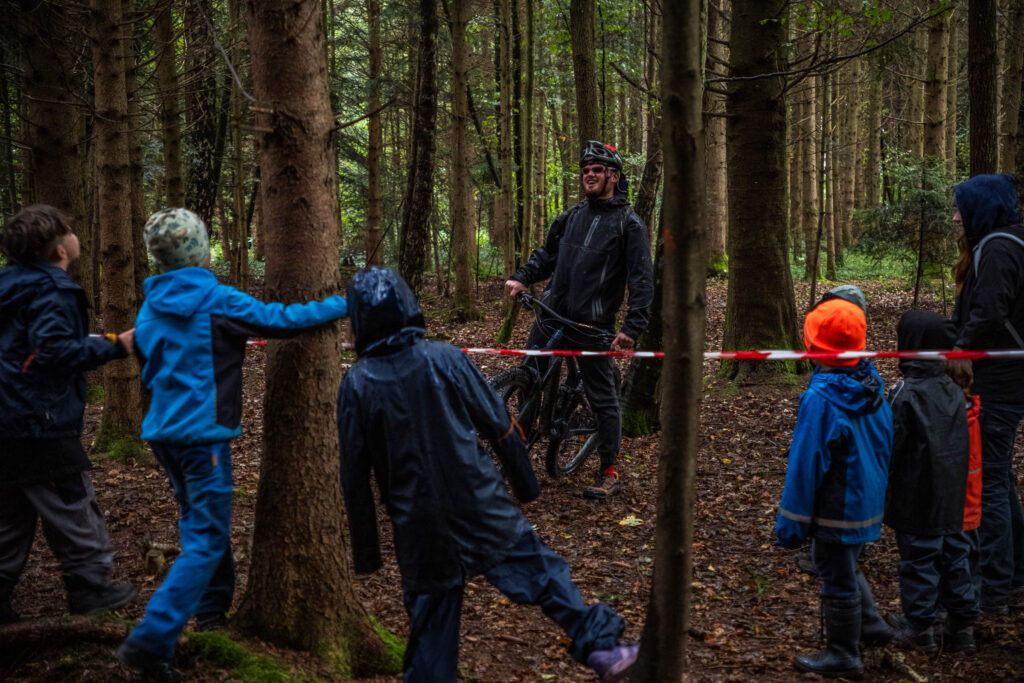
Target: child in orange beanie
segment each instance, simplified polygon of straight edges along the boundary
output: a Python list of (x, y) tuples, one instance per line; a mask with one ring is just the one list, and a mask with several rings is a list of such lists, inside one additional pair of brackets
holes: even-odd
[[(780, 546), (797, 548), (809, 537), (812, 542), (812, 557), (822, 581), (821, 598), (826, 625), (827, 647), (821, 652), (796, 657), (796, 669), (831, 676), (859, 676), (863, 670), (859, 643), (882, 643), (891, 638), (891, 632), (877, 612), (871, 591), (856, 562), (865, 544), (880, 537), (893, 432), (892, 413), (884, 399), (883, 382), (870, 361), (854, 357), (814, 360), (815, 369), (806, 392), (802, 395), (789, 457), (785, 487), (777, 516), (776, 535)], [(862, 307), (841, 298), (823, 300), (805, 316), (804, 338), (807, 351), (840, 353), (865, 349), (866, 318)]]

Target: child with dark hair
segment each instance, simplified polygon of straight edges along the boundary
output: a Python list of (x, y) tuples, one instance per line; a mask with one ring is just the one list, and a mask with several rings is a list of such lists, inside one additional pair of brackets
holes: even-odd
[[(879, 615), (870, 588), (856, 563), (866, 543), (879, 539), (892, 437), (892, 414), (882, 395), (883, 383), (871, 362), (858, 358), (817, 360), (807, 391), (802, 395), (789, 457), (785, 486), (777, 517), (776, 534), (780, 546), (797, 549), (809, 536), (812, 540), (812, 557), (822, 581), (821, 597), (828, 645), (820, 652), (795, 658), (796, 669), (828, 676), (860, 676), (863, 671), (859, 644), (881, 644), (891, 639), (891, 631)], [(865, 349), (866, 317), (861, 307), (841, 297), (820, 302), (804, 318), (804, 342), (808, 351), (840, 353)]]
[(209, 239), (205, 224), (195, 213), (178, 207), (153, 213), (143, 229), (144, 239), (160, 273), (145, 280), (146, 299), (136, 318), (136, 347), (143, 360), (141, 381), (153, 394), (141, 431), (168, 476), (180, 508), (179, 527), (183, 551), (175, 560), (167, 576), (150, 600), (144, 616), (115, 653), (121, 663), (157, 681), (177, 681), (181, 676), (172, 666), (177, 640), (187, 621), (195, 614), (197, 630), (212, 630), (223, 626), (232, 603), (235, 576), (230, 541), (233, 488), (230, 441), (241, 433), (242, 367), (247, 336), (286, 337), (319, 327), (346, 315), (346, 302), (340, 295), (302, 304), (264, 303), (218, 281), (209, 266)]
[(90, 464), (80, 441), (86, 392), (86, 372), (114, 359), (125, 357), (132, 346), (133, 330), (101, 338), (88, 336), (87, 297), (67, 273), (67, 266), (81, 255), (69, 218), (53, 206), (39, 204), (22, 209), (4, 225), (0, 246), (10, 264), (0, 271), (0, 501), (0, 625), (20, 619), (10, 603), (12, 593), (30, 552), (38, 519), (42, 520), (44, 537), (58, 559), (72, 614), (91, 614), (126, 605), (137, 594), (133, 585), (110, 583), (113, 556), (102, 513), (98, 507), (88, 471)]
[[(946, 650), (974, 652), (973, 624), (979, 613), (970, 569), (971, 539), (963, 527), (970, 457), (970, 435), (964, 394), (947, 373), (942, 360), (904, 359), (898, 364), (905, 378), (891, 389), (890, 399), (894, 417), (894, 441), (884, 523), (895, 530), (900, 555), (899, 578), (903, 616), (892, 617), (897, 644), (931, 654), (940, 646), (935, 631), (939, 603), (948, 611)], [(897, 329), (899, 350), (949, 350), (955, 342), (956, 329), (952, 322), (937, 313), (910, 310), (901, 317)]]
[(423, 340), (424, 320), (414, 295), (400, 275), (389, 269), (367, 268), (354, 275), (347, 292), (358, 360), (342, 380), (338, 401), (341, 471), (356, 573), (371, 573), (380, 567), (381, 559), (371, 479), (373, 473), (394, 530), (394, 542), (410, 629), (403, 666), (405, 683), (446, 683), (457, 679), (460, 614), (465, 580), (480, 574), (516, 603), (537, 605), (568, 634), (571, 657), (593, 669), (602, 683), (622, 680), (637, 657), (638, 645), (617, 641), (626, 624), (606, 603), (585, 604), (564, 559), (545, 545), (510, 496), (493, 459), (480, 448), (478, 438), (492, 443), (515, 495), (522, 503), (535, 499), (540, 493), (518, 426), (468, 357), (450, 344)]

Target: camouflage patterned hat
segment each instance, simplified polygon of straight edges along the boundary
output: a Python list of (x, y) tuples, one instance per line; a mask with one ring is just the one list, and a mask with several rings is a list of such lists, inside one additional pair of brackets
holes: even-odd
[(195, 213), (183, 208), (167, 208), (154, 213), (148, 220), (144, 228), (144, 240), (147, 248), (152, 254), (160, 271), (165, 272), (186, 267), (198, 267), (203, 265), (209, 253), (209, 240), (205, 223)]

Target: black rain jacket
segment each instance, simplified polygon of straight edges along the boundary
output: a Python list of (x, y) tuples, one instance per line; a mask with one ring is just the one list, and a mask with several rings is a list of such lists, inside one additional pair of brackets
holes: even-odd
[[(1005, 323), (1010, 323), (1020, 336), (1024, 337), (1024, 247), (1006, 237), (994, 237), (986, 242), (981, 250), (976, 274), (973, 259), (955, 308), (952, 318), (958, 329), (956, 345), (964, 349), (1010, 349), (1021, 348)], [(955, 202), (961, 214), (963, 227), (974, 257), (980, 241), (987, 235), (997, 232), (1011, 234), (1024, 240), (1024, 230), (1017, 207), (1017, 193), (1011, 176), (1003, 174), (977, 176), (954, 187)], [(978, 360), (974, 362), (974, 381), (973, 392), (980, 395), (984, 403), (1024, 404), (1024, 361), (1011, 360)]]
[[(83, 291), (64, 270), (49, 264), (38, 263), (29, 265), (14, 264), (0, 270), (0, 485), (34, 483), (86, 470), (89, 464), (81, 448), (65, 448), (56, 440), (77, 439), (81, 434), (86, 392), (86, 372), (127, 354), (120, 342), (112, 343), (108, 339), (88, 336), (87, 300)], [(24, 442), (45, 439), (52, 447), (33, 448)], [(23, 457), (27, 449), (33, 457)]]
[(587, 200), (566, 211), (553, 222), (543, 246), (536, 250), (511, 278), (528, 285), (552, 278), (545, 291), (546, 303), (560, 314), (572, 320), (612, 330), (628, 284), (629, 291), (628, 311), (620, 330), (635, 340), (649, 323), (649, 308), (653, 299), (653, 274), (647, 230), (624, 196), (618, 194), (607, 200)]
[[(885, 523), (896, 531), (921, 536), (936, 536), (961, 532), (970, 453), (966, 400), (961, 390), (946, 373), (943, 361), (900, 360), (904, 379), (893, 388), (890, 394), (894, 423), (894, 441), (886, 500)], [(898, 327), (899, 350), (942, 350), (951, 347), (955, 330), (951, 321), (936, 313), (911, 310), (901, 318)]]
[(393, 526), (395, 550), (405, 590), (415, 593), (431, 592), (459, 585), (465, 577), (484, 572), (499, 563), (530, 525), (509, 494), (494, 460), (480, 447), (478, 436), (492, 442), (517, 498), (525, 503), (539, 496), (539, 488), (522, 440), (503, 404), (465, 354), (449, 344), (425, 341), (422, 312), (407, 284), (392, 269), (368, 268), (355, 275), (348, 289), (349, 312), (359, 358), (344, 377), (339, 390), (338, 409), (342, 484), (347, 508), (356, 573), (369, 573), (381, 566), (376, 513), (370, 481), (372, 471)]

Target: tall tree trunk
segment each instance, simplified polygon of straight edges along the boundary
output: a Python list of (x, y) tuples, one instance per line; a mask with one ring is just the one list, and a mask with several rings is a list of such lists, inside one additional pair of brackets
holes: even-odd
[(859, 102), (857, 86), (860, 72), (857, 64), (849, 64), (841, 73), (844, 83), (842, 88), (843, 96), (840, 100), (840, 152), (838, 156), (839, 169), (842, 179), (841, 198), (839, 212), (839, 220), (843, 246), (850, 246), (854, 243), (852, 224), (852, 214), (855, 204), (857, 185), (856, 161), (859, 154), (859, 119), (858, 112)]
[(959, 42), (960, 28), (963, 12), (952, 8), (948, 24), (949, 40), (947, 58), (947, 117), (945, 127), (946, 140), (945, 145), (945, 157), (947, 161), (947, 170), (951, 178), (955, 180), (957, 175), (958, 152), (956, 143), (957, 135), (957, 95), (960, 76)]
[[(699, 448), (699, 409), (702, 391), (705, 314), (705, 266), (707, 254), (702, 216), (704, 179), (702, 115), (701, 1), (681, 0), (664, 4), (664, 79), (665, 219), (664, 262), (665, 380), (662, 384), (662, 421), (664, 431), (658, 469), (657, 525), (655, 531), (656, 557), (640, 656), (630, 680), (648, 683), (683, 680), (686, 669), (686, 650), (690, 620), (696, 461)], [(736, 0), (733, 7), (742, 11), (744, 0)]]
[(419, 14), (421, 25), (418, 58), (419, 73), (414, 111), (414, 124), (411, 133), (412, 145), (402, 221), (399, 260), (399, 270), (414, 292), (422, 288), (428, 237), (428, 218), (431, 214), (437, 98), (436, 77), (436, 37), (438, 24), (436, 0), (419, 0)]
[[(24, 64), (23, 91), (27, 105), (28, 137), (27, 141), (31, 154), (32, 182), (34, 201), (55, 206), (71, 217), (85, 257), (74, 261), (69, 269), (72, 277), (84, 288), (88, 302), (95, 301), (90, 257), (94, 252), (93, 235), (85, 201), (84, 155), (85, 147), (85, 125), (83, 112), (77, 105), (75, 93), (76, 76), (70, 51), (72, 37), (61, 30), (70, 22), (64, 6), (52, 0), (29, 2), (23, 0), (21, 20)], [(11, 211), (15, 186), (11, 185), (7, 189)], [(9, 119), (4, 124), (9, 131)]]
[(997, 91), (998, 64), (996, 50), (996, 0), (972, 0), (968, 6), (968, 71), (970, 114), (970, 176), (995, 172), (998, 164)]
[(928, 34), (927, 59), (925, 73), (924, 111), (924, 132), (923, 155), (944, 158), (946, 137), (945, 130), (947, 99), (946, 92), (949, 68), (947, 63), (949, 47), (948, 14), (944, 13), (929, 21)]
[(183, 207), (185, 203), (185, 192), (182, 165), (179, 93), (177, 71), (177, 53), (175, 35), (173, 28), (173, 11), (176, 4), (174, 0), (169, 0), (163, 10), (158, 13), (154, 20), (158, 54), (156, 69), (156, 78), (159, 92), (164, 168), (164, 188), (165, 194), (164, 207)]
[[(134, 327), (136, 302), (132, 248), (133, 242), (131, 199), (128, 105), (127, 101), (125, 51), (122, 43), (125, 31), (120, 0), (91, 0), (95, 106), (94, 135), (101, 261), (103, 274), (103, 323), (106, 331), (117, 332)], [(137, 368), (130, 362), (108, 364), (104, 369), (104, 407), (98, 447), (102, 449), (124, 440), (137, 441), (141, 426), (140, 393)]]
[(823, 147), (821, 156), (824, 180), (821, 184), (823, 194), (823, 213), (824, 227), (828, 240), (828, 246), (826, 258), (826, 278), (833, 281), (836, 277), (836, 264), (840, 248), (835, 239), (835, 195), (837, 190), (835, 156), (834, 152), (835, 146), (832, 132), (834, 124), (834, 108), (833, 95), (834, 73), (823, 77), (824, 92), (822, 97), (823, 111), (822, 123), (823, 127), (822, 135)]
[(911, 154), (918, 157), (923, 156), (923, 132), (925, 111), (924, 94), (924, 80), (926, 61), (925, 56), (928, 50), (928, 29), (920, 26), (913, 31), (912, 38), (910, 42), (911, 50), (909, 57), (910, 74), (904, 81), (904, 87), (908, 93), (907, 102), (907, 107), (902, 128), (904, 132), (904, 145)]
[(866, 118), (866, 128), (865, 133), (867, 140), (865, 161), (863, 171), (865, 198), (864, 208), (874, 208), (879, 205), (880, 199), (881, 132), (882, 110), (882, 90), (880, 76), (873, 73), (869, 78)]
[(817, 141), (816, 136), (819, 111), (817, 106), (818, 78), (808, 77), (804, 84), (805, 93), (802, 102), (802, 133), (804, 137), (803, 150), (802, 207), (802, 229), (805, 238), (806, 252), (804, 277), (808, 280), (812, 279), (819, 262), (818, 255), (817, 230), (820, 206), (818, 200), (819, 171)]
[[(638, 215), (647, 227), (649, 236), (654, 236), (656, 200), (661, 179), (663, 159), (661, 151), (661, 102), (653, 95), (660, 86), (660, 62), (662, 29), (660, 7), (654, 5), (652, 9), (648, 27), (648, 34), (645, 40), (649, 61), (645, 74), (645, 81), (651, 95), (647, 99), (646, 122), (645, 163), (640, 182), (636, 192), (635, 209)], [(652, 244), (657, 240), (651, 239)]]
[[(230, 278), (233, 285), (244, 291), (249, 288), (248, 229), (248, 217), (245, 207), (245, 180), (243, 164), (243, 148), (244, 144), (243, 123), (245, 119), (245, 108), (242, 92), (238, 84), (232, 81), (231, 93), (232, 183), (232, 221), (230, 229), (225, 228), (225, 240), (230, 256)], [(231, 61), (237, 70), (242, 62), (241, 49), (244, 38), (244, 28), (241, 22), (241, 0), (229, 0), (229, 10), (232, 29), (234, 36), (231, 48)]]
[[(703, 95), (705, 117), (704, 121), (705, 139), (705, 213), (710, 265), (713, 270), (724, 270), (721, 263), (726, 253), (727, 203), (725, 122), (724, 114), (725, 108), (724, 95), (705, 89)], [(708, 7), (708, 65), (706, 72), (709, 76), (728, 62), (728, 50), (724, 43), (727, 36), (722, 15), (726, 8)]]
[(467, 59), (466, 28), (472, 12), (470, 0), (454, 0), (452, 8), (451, 34), (452, 42), (452, 175), (450, 179), (451, 193), (452, 228), (451, 247), (455, 273), (455, 307), (464, 319), (476, 318), (476, 301), (471, 269), (472, 258), (475, 246), (473, 219), (470, 204), (468, 125), (469, 119), (467, 96)]
[[(349, 668), (356, 677), (380, 671), (384, 646), (353, 590), (344, 532), (334, 402), (341, 373), (337, 359), (341, 349), (338, 327), (334, 326), (290, 340), (271, 342), (267, 349), (265, 415), (273, 417), (265, 425), (249, 584), (235, 621), (245, 630), (271, 642), (327, 655), (338, 669)], [(276, 301), (298, 302), (338, 293), (341, 285), (337, 259), (337, 219), (331, 189), (333, 115), (329, 103), (322, 14), (318, 0), (247, 0), (245, 4), (251, 49), (254, 93), (260, 112), (256, 127), (263, 130), (258, 140), (267, 249), (266, 296)]]
[[(730, 47), (733, 76), (761, 78), (730, 82), (727, 100), (727, 130), (729, 189), (729, 279), (723, 349), (798, 348), (797, 317), (786, 241), (785, 150), (786, 112), (782, 94), (784, 84), (780, 78), (762, 75), (785, 70), (784, 48), (786, 3), (782, 0), (734, 0)], [(742, 383), (779, 380), (785, 368), (785, 364), (746, 361), (727, 365), (722, 371)]]
[(129, 147), (131, 189), (131, 225), (133, 257), (134, 287), (136, 298), (134, 310), (136, 314), (144, 298), (144, 281), (150, 275), (148, 255), (141, 228), (148, 218), (145, 203), (142, 138), (140, 126), (144, 123), (139, 110), (139, 102), (142, 96), (138, 89), (138, 74), (139, 66), (133, 37), (129, 34), (123, 42), (125, 53), (127, 102), (128, 107)]
[(598, 92), (595, 57), (596, 44), (594, 31), (595, 17), (595, 0), (570, 0), (570, 33), (573, 57), (573, 64), (579, 132), (579, 145), (580, 149), (589, 140), (597, 140), (600, 135), (600, 124), (598, 108)]
[(0, 188), (2, 195), (2, 203), (0, 207), (4, 215), (10, 215), (16, 212), (18, 206), (17, 197), (16, 166), (14, 156), (14, 139), (11, 122), (15, 117), (15, 108), (11, 100), (10, 86), (5, 69), (0, 68), (0, 115), (2, 122), (3, 140), (0, 140), (0, 147), (3, 151), (4, 173), (4, 187)]
[(193, 85), (186, 89), (186, 117), (188, 126), (192, 160), (188, 167), (186, 197), (187, 206), (212, 226), (219, 179), (216, 172), (219, 168), (217, 132), (218, 120), (217, 100), (218, 88), (218, 60), (209, 23), (213, 16), (212, 0), (189, 0), (185, 3), (184, 22), (186, 33), (185, 61), (187, 70), (195, 81)]
[(382, 197), (381, 156), (383, 145), (383, 135), (382, 116), (379, 110), (382, 72), (382, 61), (380, 41), (380, 0), (366, 0), (369, 38), (369, 107), (367, 161), (368, 191), (366, 261), (367, 265), (382, 265)]
[(788, 235), (791, 242), (793, 259), (797, 261), (805, 257), (804, 244), (804, 234), (802, 228), (802, 207), (803, 147), (802, 128), (799, 123), (802, 107), (790, 90), (787, 108), (787, 146), (788, 214)]
[[(496, 51), (497, 74), (499, 86), (499, 157), (501, 169), (501, 185), (497, 209), (498, 219), (502, 228), (504, 264), (506, 275), (511, 275), (516, 268), (515, 229), (513, 222), (513, 161), (511, 57), (512, 53), (512, 0), (495, 0), (497, 12), (498, 43)], [(496, 343), (507, 343), (519, 308), (509, 299), (505, 304), (504, 321), (496, 336)]]
[(1021, 116), (1022, 90), (1022, 72), (1024, 72), (1024, 3), (1020, 0), (1009, 0), (1005, 13), (1006, 31), (1002, 90), (1000, 96), (999, 123), (999, 171), (1013, 174), (1018, 172), (1016, 161), (1019, 124)]

